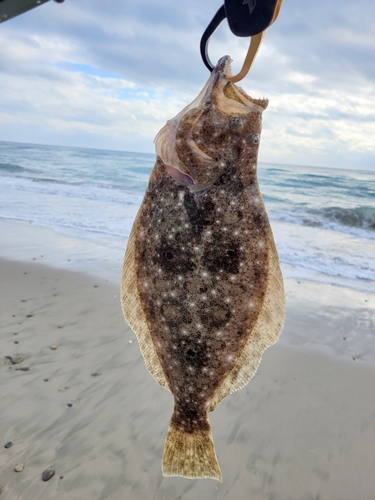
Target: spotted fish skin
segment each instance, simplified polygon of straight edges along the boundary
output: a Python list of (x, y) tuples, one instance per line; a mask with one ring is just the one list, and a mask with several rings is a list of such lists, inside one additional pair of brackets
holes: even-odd
[[(264, 294), (264, 271), (268, 261), (267, 234), (268, 222), (261, 204), (259, 191), (255, 183), (247, 184), (247, 193), (242, 182), (240, 169), (234, 169), (231, 179), (226, 182), (220, 179), (206, 192), (191, 193), (187, 187), (177, 186), (167, 173), (163, 163), (158, 159), (152, 181), (149, 186), (139, 219), (139, 232), (136, 243), (138, 267), (139, 291), (146, 317), (150, 320), (151, 335), (170, 388), (176, 400), (173, 423), (188, 432), (206, 424), (207, 407), (216, 390), (233, 366), (236, 356), (246, 340), (246, 332), (256, 321)], [(258, 199), (258, 203), (250, 203), (249, 192)]]
[(163, 474), (189, 477), (211, 477), (221, 480), (207, 415), (225, 396), (241, 388), (255, 373), (264, 349), (276, 341), (281, 330), (284, 318), (284, 294), (276, 250), (257, 180), (256, 164), (261, 130), (261, 118), (268, 101), (252, 99), (227, 80), (228, 58), (223, 58), (214, 71), (202, 95), (164, 128), (156, 138), (158, 156), (144, 199), (133, 228), (125, 258), (123, 281), (123, 307), (125, 316), (138, 336), (147, 367), (158, 381), (174, 395), (175, 405), (167, 437), (163, 461)]

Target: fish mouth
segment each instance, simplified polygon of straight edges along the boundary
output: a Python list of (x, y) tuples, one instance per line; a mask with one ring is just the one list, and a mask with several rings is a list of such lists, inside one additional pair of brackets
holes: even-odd
[(253, 98), (246, 93), (242, 88), (232, 83), (229, 79), (232, 75), (232, 71), (231, 67), (232, 59), (227, 55), (221, 58), (212, 72), (208, 82), (203, 90), (207, 90), (203, 99), (203, 107), (211, 105), (213, 99), (215, 99), (219, 110), (225, 114), (247, 114), (252, 108), (257, 107), (262, 111), (266, 109), (268, 105), (268, 99), (263, 98), (261, 99)]
[[(187, 187), (191, 190), (196, 191), (205, 189), (213, 184), (221, 174), (223, 165), (219, 165), (218, 157), (214, 158), (210, 155), (216, 156), (212, 151), (212, 147), (207, 153), (202, 149), (192, 132), (202, 114), (215, 109), (227, 117), (239, 117), (253, 113), (261, 114), (268, 104), (268, 99), (255, 99), (251, 97), (242, 89), (230, 81), (231, 71), (231, 60), (230, 56), (223, 56), (212, 72), (206, 84), (195, 100), (181, 111), (163, 127), (157, 135), (154, 141), (157, 156), (161, 159), (169, 175), (177, 182)], [(188, 157), (190, 161), (184, 161)]]

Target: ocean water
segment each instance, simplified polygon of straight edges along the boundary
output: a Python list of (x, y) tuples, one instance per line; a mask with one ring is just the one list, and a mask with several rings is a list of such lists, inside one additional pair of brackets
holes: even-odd
[[(47, 227), (59, 233), (124, 251), (134, 219), (141, 202), (155, 158), (153, 154), (147, 154), (0, 142), (0, 218), (28, 221), (34, 225)], [(348, 286), (359, 289), (375, 291), (375, 172), (259, 163), (258, 169), (259, 181), (275, 237), (284, 276)]]

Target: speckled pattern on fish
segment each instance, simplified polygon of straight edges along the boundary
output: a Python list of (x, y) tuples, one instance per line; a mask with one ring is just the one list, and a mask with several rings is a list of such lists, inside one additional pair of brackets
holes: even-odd
[(216, 460), (207, 414), (227, 395), (244, 386), (255, 373), (264, 349), (276, 341), (283, 325), (284, 315), (284, 298), (282, 280), (275, 246), (257, 180), (256, 164), (261, 130), (261, 116), (269, 101), (252, 99), (226, 78), (230, 62), (228, 57), (221, 59), (198, 98), (165, 126), (156, 138), (157, 159), (146, 194), (132, 231), (125, 258), (123, 281), (123, 310), (126, 318), (138, 337), (146, 365), (159, 383), (173, 393), (175, 406), (167, 437), (163, 461), (163, 474), (190, 477), (211, 477), (221, 480), (221, 472)]

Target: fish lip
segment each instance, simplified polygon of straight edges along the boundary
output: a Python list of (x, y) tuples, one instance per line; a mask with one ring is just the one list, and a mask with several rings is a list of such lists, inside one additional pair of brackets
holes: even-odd
[[(229, 55), (221, 57), (211, 74), (211, 85), (208, 86), (203, 101), (205, 105), (204, 107), (208, 107), (212, 103), (212, 99), (216, 93), (221, 91), (224, 86), (228, 83), (232, 83), (229, 78), (232, 76), (232, 70), (231, 66), (232, 60)], [(246, 93), (241, 87), (233, 84), (234, 86), (239, 92), (244, 100), (260, 107), (262, 111), (266, 109), (268, 105), (268, 99), (262, 98), (253, 98)], [(226, 113), (222, 109), (221, 112)]]
[(217, 64), (215, 68), (214, 67), (213, 72), (217, 72), (219, 71), (225, 74), (226, 74), (231, 71), (231, 64), (232, 60), (230, 56), (228, 55), (224, 55), (219, 59)]

